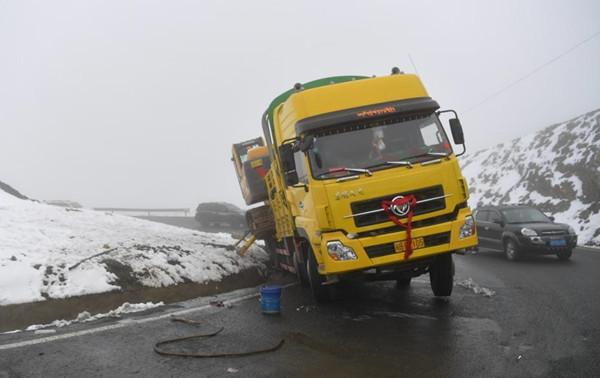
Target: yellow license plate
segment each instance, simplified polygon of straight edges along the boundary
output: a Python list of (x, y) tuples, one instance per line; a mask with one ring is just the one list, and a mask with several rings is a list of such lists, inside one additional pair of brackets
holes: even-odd
[[(420, 238), (413, 238), (412, 241), (412, 250), (417, 249), (426, 247), (425, 246), (424, 240), (421, 236)], [(396, 253), (400, 253), (405, 252), (405, 247), (406, 241), (402, 240), (404, 241), (395, 242), (394, 245), (394, 249)]]

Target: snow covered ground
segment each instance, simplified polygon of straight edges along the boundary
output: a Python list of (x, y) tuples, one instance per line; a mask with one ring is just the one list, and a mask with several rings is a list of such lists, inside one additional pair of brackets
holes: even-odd
[(555, 217), (557, 222), (569, 224), (576, 230), (579, 236), (579, 244), (600, 246), (600, 108), (563, 123), (550, 126), (538, 132), (476, 152), (467, 154), (461, 161), (462, 170), (469, 183), (471, 197), (469, 201), (472, 207), (491, 204), (531, 204), (537, 206), (543, 211)]
[(227, 276), (252, 267), (263, 267), (268, 257), (260, 247), (254, 247), (242, 258), (233, 249), (234, 239), (227, 233), (214, 234), (185, 229), (115, 214), (105, 213), (84, 209), (69, 209), (17, 198), (0, 189), (0, 305), (14, 304), (119, 290), (125, 285), (134, 285), (152, 287), (170, 286), (180, 283), (218, 281)]

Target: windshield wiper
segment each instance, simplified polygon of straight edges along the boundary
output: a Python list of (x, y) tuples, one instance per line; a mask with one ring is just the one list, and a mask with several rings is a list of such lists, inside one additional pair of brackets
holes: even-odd
[(424, 154), (424, 155), (440, 157), (446, 157), (446, 159), (449, 155), (448, 153), (440, 152), (428, 152)]
[(323, 173), (320, 174), (316, 177), (320, 177), (329, 174), (340, 172), (348, 172), (361, 173), (365, 173), (367, 177), (368, 176), (372, 176), (372, 172), (368, 169), (364, 168), (355, 168), (342, 167), (338, 168), (335, 168)]
[(413, 156), (410, 157), (410, 159), (413, 159), (422, 157), (426, 156), (430, 156), (438, 158), (442, 157), (449, 158), (449, 154), (448, 153), (438, 152), (427, 152)]
[(387, 161), (372, 165), (367, 167), (367, 169), (377, 168), (382, 166), (393, 165), (407, 166), (408, 167), (412, 169), (413, 165), (410, 161), (406, 161), (402, 160), (404, 161)]
[(393, 165), (397, 165), (406, 166), (412, 169), (413, 165), (410, 161), (406, 161), (402, 160), (404, 161), (386, 161), (385, 164)]

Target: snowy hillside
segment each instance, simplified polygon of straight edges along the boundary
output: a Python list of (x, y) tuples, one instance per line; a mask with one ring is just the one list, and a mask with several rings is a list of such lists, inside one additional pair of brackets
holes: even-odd
[(463, 173), (468, 179), (471, 193), (470, 204), (473, 207), (489, 204), (524, 203), (537, 205), (546, 213), (554, 216), (557, 222), (569, 224), (577, 230), (580, 244), (600, 245), (600, 108), (566, 122), (550, 126), (538, 132), (467, 155), (461, 161)]
[(60, 298), (142, 286), (156, 287), (173, 285), (184, 282), (196, 282), (219, 281), (224, 277), (255, 266), (262, 266), (267, 258), (266, 252), (255, 246), (245, 257), (239, 257), (233, 249), (234, 240), (227, 234), (210, 234), (161, 224), (124, 216), (103, 213), (90, 210), (63, 208), (17, 198), (0, 189), (0, 305), (37, 301), (49, 298)]

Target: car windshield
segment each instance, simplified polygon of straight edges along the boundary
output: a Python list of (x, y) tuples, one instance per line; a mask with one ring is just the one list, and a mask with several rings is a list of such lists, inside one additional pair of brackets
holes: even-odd
[(512, 208), (502, 210), (503, 215), (506, 219), (507, 223), (549, 223), (552, 221), (540, 211), (534, 208)]
[(308, 152), (313, 178), (325, 178), (338, 177), (357, 174), (357, 170), (369, 169), (374, 170), (421, 162), (426, 160), (437, 159), (452, 152), (450, 145), (436, 115), (422, 117), (413, 117), (409, 119), (388, 119), (369, 124), (351, 125), (331, 128), (314, 136), (312, 147)]

